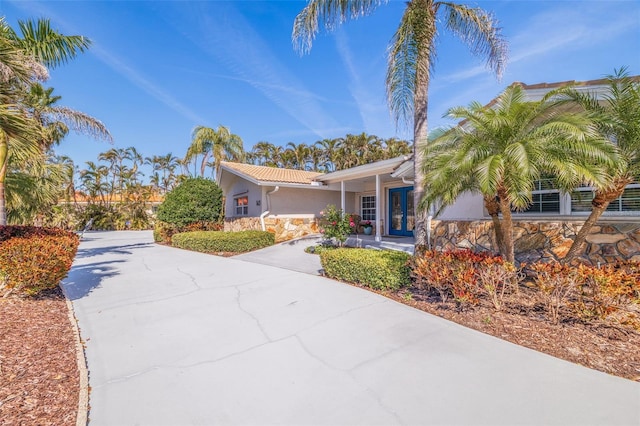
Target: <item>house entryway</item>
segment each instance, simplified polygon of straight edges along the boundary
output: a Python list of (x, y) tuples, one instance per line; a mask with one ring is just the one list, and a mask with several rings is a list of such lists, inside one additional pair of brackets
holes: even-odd
[(389, 235), (396, 236), (403, 236), (408, 237), (413, 236), (413, 232), (415, 224), (414, 213), (414, 207), (413, 186), (397, 188), (389, 189)]

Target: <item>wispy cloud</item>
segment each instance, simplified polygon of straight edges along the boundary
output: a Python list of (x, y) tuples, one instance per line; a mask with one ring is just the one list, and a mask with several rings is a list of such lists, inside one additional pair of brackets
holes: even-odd
[(364, 83), (359, 71), (362, 67), (356, 66), (345, 31), (339, 30), (335, 32), (335, 39), (338, 52), (341, 58), (349, 77), (349, 90), (351, 95), (355, 101), (363, 124), (366, 132), (371, 133), (380, 133), (381, 123), (389, 123), (389, 113), (386, 105), (386, 101), (381, 95), (381, 91), (375, 90), (372, 94), (371, 87), (380, 88), (381, 84), (369, 85)]
[[(168, 92), (155, 84), (142, 73), (137, 70), (132, 66), (103, 47), (98, 43), (94, 42), (89, 52), (97, 57), (99, 60), (124, 77), (136, 86), (185, 118), (195, 123), (202, 123), (206, 120), (184, 105)], [(12, 4), (22, 9), (30, 12), (39, 16), (47, 16), (58, 25), (62, 27), (63, 31), (76, 34), (77, 30), (49, 8), (43, 4), (35, 2), (12, 2)]]
[[(598, 45), (609, 42), (627, 33), (636, 32), (629, 35), (638, 37), (638, 24), (637, 10), (632, 13), (625, 13), (624, 8), (617, 8), (613, 10), (611, 4), (606, 2), (581, 2), (580, 7), (576, 7), (576, 3), (572, 2), (569, 8), (564, 3), (555, 8), (533, 16), (526, 22), (509, 38), (510, 50), (508, 69), (516, 64), (527, 67), (529, 63), (533, 67), (549, 55), (592, 48)], [(471, 79), (487, 72), (487, 68), (483, 65), (478, 65), (443, 76), (439, 76), (439, 83), (447, 85)], [(627, 4), (631, 2), (615, 2), (621, 4)]]
[[(173, 13), (183, 13), (190, 10), (187, 20), (192, 27), (187, 31), (177, 28), (205, 53), (221, 62), (232, 73), (233, 77), (250, 85), (293, 118), (319, 137), (331, 137), (330, 130), (337, 127), (337, 121), (321, 106), (322, 97), (307, 90), (303, 83), (280, 61), (261, 37), (232, 3), (204, 3), (181, 3), (179, 10), (175, 9)], [(170, 24), (177, 25), (179, 20), (173, 20)]]
[(184, 105), (167, 92), (154, 84), (141, 73), (99, 45), (93, 44), (92, 51), (96, 57), (119, 74), (123, 76), (135, 85), (171, 109), (194, 123), (205, 123), (206, 119)]

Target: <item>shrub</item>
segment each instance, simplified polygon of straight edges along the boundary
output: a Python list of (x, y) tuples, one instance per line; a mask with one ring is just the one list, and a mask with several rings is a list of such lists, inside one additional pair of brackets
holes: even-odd
[(58, 229), (27, 227), (3, 227), (0, 231), (0, 281), (0, 287), (6, 290), (5, 295), (14, 292), (33, 295), (43, 290), (55, 288), (66, 275), (70, 269), (78, 247), (79, 239), (76, 234)]
[(630, 310), (631, 305), (640, 304), (640, 269), (638, 263), (619, 263), (605, 265), (598, 267), (582, 265), (578, 268), (578, 275), (580, 279), (580, 288), (578, 299), (574, 306), (579, 316), (587, 319), (592, 317), (604, 319), (621, 310)]
[(325, 210), (321, 212), (320, 231), (326, 239), (335, 239), (338, 243), (340, 245), (344, 244), (349, 234), (357, 228), (356, 219), (357, 221), (357, 215), (349, 215), (344, 213), (341, 209), (337, 209), (334, 205), (328, 205)]
[(486, 252), (476, 253), (469, 250), (457, 250), (453, 251), (424, 251), (413, 259), (413, 276), (416, 287), (426, 290), (435, 290), (443, 303), (451, 296), (460, 304), (478, 304), (481, 296), (488, 296), (496, 309), (500, 309), (506, 289), (514, 279), (510, 272), (515, 273), (515, 268), (506, 265), (502, 258)]
[(533, 265), (531, 269), (535, 272), (534, 283), (541, 292), (546, 307), (552, 322), (558, 324), (560, 317), (560, 311), (576, 294), (581, 280), (577, 269), (569, 265), (566, 265), (554, 262), (548, 263), (537, 263)]
[(408, 262), (410, 257), (407, 253), (394, 251), (382, 251), (366, 249), (343, 248), (332, 250), (326, 250), (320, 253), (321, 263), (328, 277), (352, 283), (361, 284), (379, 290), (396, 290), (410, 283), (410, 278)]
[(236, 253), (246, 252), (270, 246), (275, 244), (275, 234), (268, 232), (260, 231), (221, 232), (219, 231), (194, 231), (174, 234), (171, 239), (173, 246), (181, 248), (200, 252), (211, 253), (227, 252)]
[(171, 239), (174, 234), (196, 231), (221, 231), (223, 228), (223, 224), (218, 222), (198, 222), (192, 223), (186, 226), (181, 226), (173, 225), (159, 220), (155, 222), (153, 235), (155, 242), (159, 242), (167, 244), (171, 244)]
[(221, 190), (216, 183), (208, 179), (200, 178), (191, 178), (186, 180), (166, 195), (165, 199), (158, 209), (157, 215), (157, 219), (163, 222), (180, 227), (184, 227), (198, 222), (209, 223), (222, 223), (223, 219), (223, 206), (222, 202), (223, 196)]

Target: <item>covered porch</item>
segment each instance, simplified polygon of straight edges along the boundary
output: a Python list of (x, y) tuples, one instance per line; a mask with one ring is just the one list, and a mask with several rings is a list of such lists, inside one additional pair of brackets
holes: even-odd
[(400, 249), (404, 252), (409, 245), (413, 249), (413, 231), (415, 224), (413, 198), (413, 162), (411, 156), (398, 157), (334, 172), (317, 177), (316, 181), (340, 191), (340, 209), (347, 214), (355, 213), (359, 215), (362, 222), (371, 222), (373, 229), (372, 235), (364, 235), (360, 234), (356, 237), (350, 237), (348, 244), (354, 246), (366, 244), (372, 247)]

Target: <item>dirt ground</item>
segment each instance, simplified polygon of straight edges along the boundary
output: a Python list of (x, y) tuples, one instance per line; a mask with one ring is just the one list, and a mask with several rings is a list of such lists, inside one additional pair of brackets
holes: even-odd
[(79, 394), (79, 380), (74, 331), (69, 319), (66, 301), (59, 288), (31, 299), (8, 298), (0, 298), (0, 425), (76, 425)]

